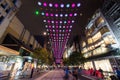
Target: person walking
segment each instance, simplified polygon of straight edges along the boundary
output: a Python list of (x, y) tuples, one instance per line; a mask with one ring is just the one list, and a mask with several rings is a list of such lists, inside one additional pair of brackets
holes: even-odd
[(30, 78), (32, 78), (34, 70), (34, 68), (32, 68)]
[(117, 68), (115, 68), (115, 71), (118, 78), (120, 80), (120, 70)]
[(73, 80), (78, 80), (78, 71), (76, 66), (73, 71), (73, 75), (75, 79)]
[(65, 74), (64, 79), (67, 80), (69, 79), (69, 69), (68, 66), (65, 70)]

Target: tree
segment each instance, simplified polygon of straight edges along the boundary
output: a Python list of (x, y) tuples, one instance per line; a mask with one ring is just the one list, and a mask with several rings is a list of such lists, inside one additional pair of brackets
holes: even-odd
[(72, 52), (73, 53), (69, 56), (69, 60), (70, 64), (75, 65), (84, 64), (84, 63), (86, 60), (81, 53), (80, 53), (76, 51)]
[(70, 63), (69, 58), (64, 58), (63, 61), (64, 65), (70, 65)]
[[(81, 36), (77, 35), (73, 38), (73, 43), (74, 41), (76, 52), (77, 50), (78, 48), (79, 52), (81, 51), (80, 44), (80, 37)], [(78, 46), (78, 47), (77, 48), (77, 46)]]
[(39, 63), (38, 61), (38, 64), (48, 64), (49, 61), (48, 56), (49, 54), (45, 48), (37, 48), (39, 49), (35, 49), (35, 51), (33, 53), (32, 57), (38, 59)]

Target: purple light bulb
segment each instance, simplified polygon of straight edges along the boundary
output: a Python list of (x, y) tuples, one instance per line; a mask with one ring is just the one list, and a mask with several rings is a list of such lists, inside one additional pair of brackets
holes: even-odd
[(75, 6), (74, 2), (72, 5), (72, 8), (76, 7)]
[(68, 15), (70, 16), (71, 17), (72, 17), (72, 13)]
[(47, 14), (46, 12), (46, 16), (49, 16), (48, 12)]
[(44, 4), (43, 2), (43, 6), (47, 7), (47, 3), (45, 2)]
[(57, 8), (58, 8), (58, 4), (53, 5)]

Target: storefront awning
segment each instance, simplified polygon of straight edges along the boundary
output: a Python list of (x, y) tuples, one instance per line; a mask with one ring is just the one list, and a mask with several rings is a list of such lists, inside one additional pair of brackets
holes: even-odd
[(19, 55), (19, 52), (15, 50), (5, 47), (0, 45), (0, 55)]

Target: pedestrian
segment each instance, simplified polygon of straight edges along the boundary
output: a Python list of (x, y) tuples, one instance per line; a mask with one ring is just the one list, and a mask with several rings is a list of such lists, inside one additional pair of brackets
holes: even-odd
[(69, 71), (69, 79), (67, 80), (74, 80), (74, 78), (71, 71), (70, 73)]
[(31, 78), (32, 78), (34, 70), (34, 66), (31, 71), (30, 79)]
[(75, 79), (76, 80), (78, 79), (78, 71), (76, 67), (75, 68), (73, 71), (73, 75)]
[(103, 71), (100, 67), (98, 71), (101, 72), (99, 74), (100, 76), (98, 77), (103, 78), (104, 78)]
[(64, 75), (65, 80), (68, 80), (69, 78), (69, 70), (68, 66), (65, 70), (65, 77)]
[(115, 68), (115, 71), (118, 78), (120, 80), (120, 70), (117, 68)]
[(82, 72), (82, 67), (79, 67), (78, 70), (78, 78), (79, 80)]
[(94, 71), (92, 67), (90, 70), (90, 75), (93, 76)]

